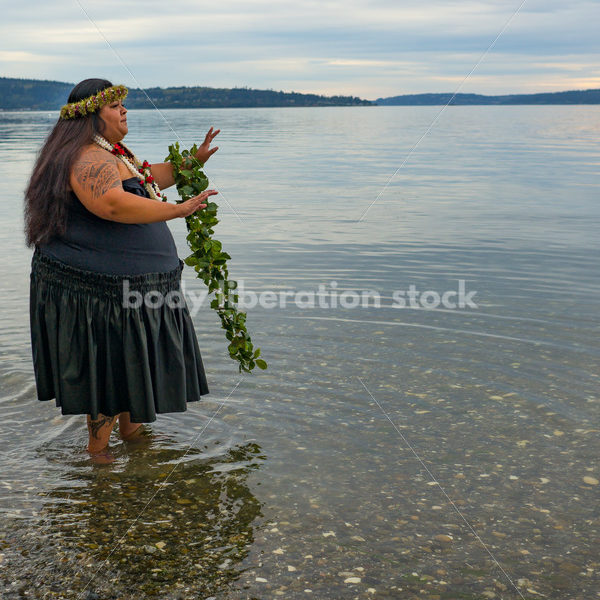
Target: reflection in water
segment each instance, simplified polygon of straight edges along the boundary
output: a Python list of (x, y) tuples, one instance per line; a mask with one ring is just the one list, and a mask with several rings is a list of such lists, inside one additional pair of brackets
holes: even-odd
[[(145, 447), (123, 447), (121, 455), (113, 465), (92, 467), (87, 473), (78, 468), (72, 472), (72, 485), (63, 485), (50, 492), (35, 524), (22, 531), (14, 530), (4, 538), (5, 563), (12, 563), (10, 571), (19, 573), (20, 584), (13, 588), (16, 598), (27, 589), (28, 597), (105, 598), (167, 598), (169, 593), (200, 593), (202, 598), (224, 588), (240, 575), (239, 564), (247, 555), (254, 538), (254, 520), (262, 515), (260, 504), (245, 482), (251, 470), (257, 469), (265, 457), (255, 442), (229, 449), (224, 456), (203, 461), (201, 449), (177, 450), (154, 441)], [(10, 581), (4, 581), (4, 590), (11, 590)]]
[[(31, 255), (22, 238), (22, 194), (36, 151), (52, 121), (46, 113), (0, 113), (0, 177), (4, 185), (0, 205), (0, 306), (0, 597), (75, 598), (93, 576), (82, 598), (215, 598), (222, 600), (257, 598), (424, 598), (589, 600), (600, 590), (598, 494), (599, 487), (598, 302), (600, 295), (597, 176), (600, 159), (600, 107), (522, 107), (452, 107), (397, 174), (360, 223), (356, 222), (436, 116), (436, 107), (168, 110), (164, 113), (187, 147), (212, 123), (220, 127), (220, 152), (207, 173), (221, 195), (221, 239), (234, 257), (234, 278), (253, 291), (312, 290), (335, 281), (338, 291), (375, 289), (382, 293), (382, 308), (300, 308), (290, 301), (283, 308), (251, 308), (254, 332), (270, 361), (269, 371), (245, 379), (229, 399), (239, 377), (223, 349), (219, 324), (205, 304), (193, 317), (216, 397), (229, 397), (222, 415), (202, 436), (202, 455), (192, 454), (168, 477), (186, 450), (185, 437), (206, 425), (208, 405), (159, 420), (167, 442), (156, 437), (150, 448), (117, 447), (115, 464), (93, 468), (84, 452), (86, 429), (82, 418), (57, 416), (35, 398), (28, 326), (28, 278)], [(476, 293), (474, 310), (399, 310), (391, 307), (394, 290), (455, 290), (459, 278)], [(129, 143), (141, 157), (162, 161), (174, 134), (152, 111), (131, 111)], [(444, 496), (361, 385), (359, 376), (449, 495)], [(169, 222), (181, 257), (188, 255), (185, 222)], [(246, 474), (261, 457), (248, 443), (255, 438), (270, 460), (248, 478)], [(451, 499), (512, 580), (513, 586), (452, 506)], [(203, 288), (191, 269), (185, 278), (197, 296)], [(375, 140), (358, 148), (356, 139)], [(315, 130), (325, 143), (314, 145)]]

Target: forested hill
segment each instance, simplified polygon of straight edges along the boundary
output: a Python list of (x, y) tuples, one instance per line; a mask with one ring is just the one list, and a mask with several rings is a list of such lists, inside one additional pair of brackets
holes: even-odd
[(49, 109), (47, 110), (59, 109), (64, 104), (73, 85), (61, 82), (10, 78), (0, 77), (0, 109)]
[[(327, 106), (371, 105), (371, 102), (356, 97), (342, 96), (326, 96), (288, 92), (242, 88), (223, 89), (204, 87), (172, 87), (168, 88), (150, 88), (145, 91), (158, 108), (212, 108), (237, 107)], [(66, 102), (68, 95), (74, 84), (61, 82), (0, 77), (0, 110), (28, 109), (33, 110), (58, 110)], [(153, 108), (152, 104), (140, 89), (130, 88), (126, 102), (127, 108)]]
[[(407, 106), (422, 105), (465, 105), (579, 104), (600, 104), (600, 89), (549, 93), (490, 96), (470, 94), (433, 93), (404, 95), (379, 99), (373, 102), (350, 96), (326, 96), (311, 94), (242, 88), (181, 87), (161, 88), (157, 87), (145, 90), (152, 102), (151, 103), (141, 89), (131, 88), (126, 101), (127, 108), (152, 108), (153, 104), (160, 108), (218, 108), (310, 106), (401, 105)], [(58, 110), (64, 104), (74, 84), (62, 82), (0, 77), (0, 110)]]
[(600, 89), (589, 89), (591, 90), (556, 92), (552, 93), (522, 94), (494, 96), (488, 96), (476, 94), (458, 94), (452, 99), (452, 93), (443, 94), (439, 93), (405, 95), (376, 99), (376, 105), (447, 105), (450, 101), (450, 105), (532, 105), (567, 104), (600, 104)]

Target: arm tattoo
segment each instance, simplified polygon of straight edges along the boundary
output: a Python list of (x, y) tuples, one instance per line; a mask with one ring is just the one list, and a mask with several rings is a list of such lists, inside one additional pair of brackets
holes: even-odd
[(113, 188), (121, 187), (122, 185), (115, 159), (102, 149), (98, 148), (98, 150), (93, 149), (86, 152), (75, 163), (73, 167), (73, 173), (74, 177), (82, 187), (85, 193), (90, 195), (92, 200), (96, 200)]
[(98, 419), (89, 421), (88, 426), (92, 435), (96, 439), (100, 439), (98, 435), (99, 431), (103, 427), (107, 424), (111, 424), (116, 417), (108, 417), (100, 414)]

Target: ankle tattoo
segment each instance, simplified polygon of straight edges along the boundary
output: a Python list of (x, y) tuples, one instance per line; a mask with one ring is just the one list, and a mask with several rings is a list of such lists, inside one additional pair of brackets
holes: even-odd
[(115, 417), (109, 417), (100, 415), (98, 419), (89, 421), (88, 425), (91, 435), (96, 439), (100, 439), (98, 434), (99, 434), (100, 429), (106, 425), (112, 423)]

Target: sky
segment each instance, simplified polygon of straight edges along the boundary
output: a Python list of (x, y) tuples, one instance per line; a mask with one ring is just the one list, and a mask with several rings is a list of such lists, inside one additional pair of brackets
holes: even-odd
[[(371, 100), (395, 95), (431, 92), (456, 92), (491, 94), (527, 93), (600, 88), (599, 0), (526, 0), (518, 13), (522, 0), (459, 1), (439, 0), (224, 0), (207, 2), (203, 0), (56, 0), (0, 1), (0, 76), (55, 80), (73, 83), (89, 77), (102, 77), (132, 87), (181, 86), (244, 87), (313, 93), (352, 95)], [(498, 36), (492, 50), (483, 55)]]

